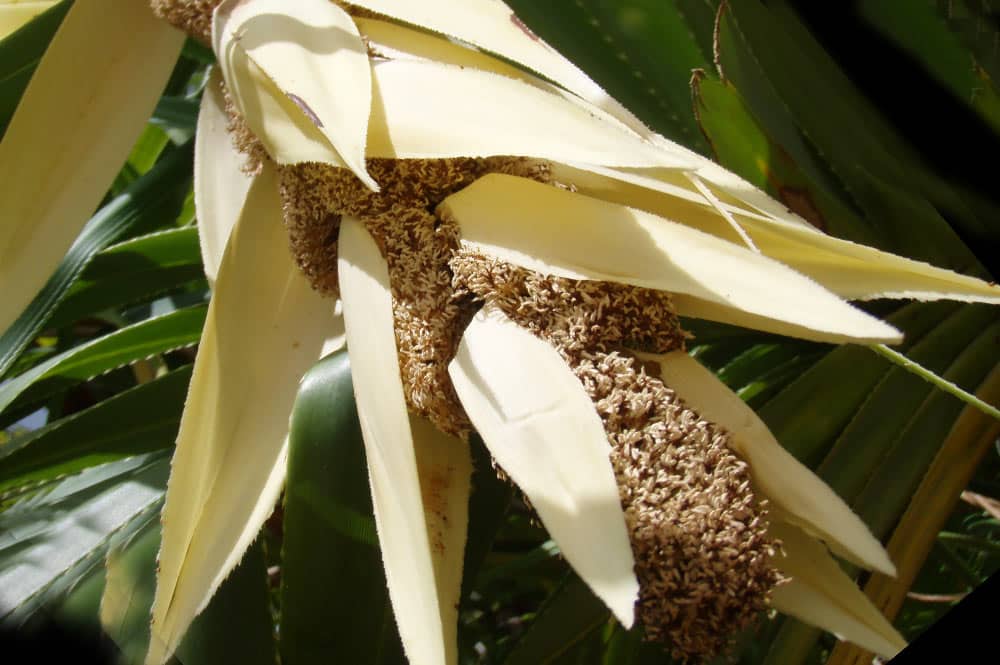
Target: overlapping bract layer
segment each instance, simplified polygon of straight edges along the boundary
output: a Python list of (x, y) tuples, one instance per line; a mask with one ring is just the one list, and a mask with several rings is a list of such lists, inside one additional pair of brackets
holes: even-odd
[[(304, 0), (291, 9), (276, 0), (229, 1), (214, 13), (213, 40), (230, 98), (231, 125), (245, 128), (242, 145), (257, 141), (280, 167), (285, 216), (298, 262), (320, 291), (342, 295), (349, 323), (382, 301), (381, 326), (393, 325), (394, 335), (353, 334), (352, 352), (384, 359), (369, 369), (361, 362), (356, 387), (370, 455), (373, 488), (387, 573), (408, 655), (414, 663), (452, 662), (454, 651), (445, 632), (454, 585), (441, 578), (441, 562), (455, 557), (456, 539), (444, 551), (394, 523), (431, 524), (427, 503), (400, 500), (381, 478), (392, 469), (412, 475), (417, 443), (405, 406), (458, 435), (474, 423), (500, 463), (528, 495), (570, 561), (626, 625), (638, 591), (629, 538), (597, 539), (589, 533), (624, 533), (625, 518), (607, 456), (607, 437), (586, 390), (557, 351), (493, 315), (467, 320), (474, 308), (446, 291), (455, 258), (469, 252), (564, 279), (622, 283), (625, 289), (667, 289), (680, 313), (828, 341), (895, 341), (897, 331), (840, 300), (893, 295), (997, 300), (997, 292), (981, 282), (823, 236), (788, 214), (763, 194), (704, 159), (651, 133), (579, 71), (524, 28), (501, 2), (356, 2), (345, 8), (323, 0)], [(789, 486), (811, 487), (818, 482), (807, 470), (790, 466), (765, 442), (731, 438), (719, 424), (724, 448), (760, 465), (755, 484), (770, 487), (778, 468)], [(832, 526), (811, 513), (801, 525), (837, 549), (884, 569), (890, 567), (836, 508)], [(583, 430), (573, 439), (584, 482), (559, 473), (566, 420), (543, 414), (570, 414)], [(386, 264), (359, 269), (340, 244), (349, 229), (355, 246), (367, 229)], [(546, 174), (545, 180), (483, 163), (482, 158), (531, 158)], [(430, 558), (417, 566), (398, 553), (402, 543), (429, 548)], [(391, 385), (404, 388), (394, 407), (363, 395)], [(771, 538), (751, 529), (760, 543), (754, 556), (771, 551)], [(363, 274), (365, 288), (344, 284), (344, 274)], [(761, 567), (762, 588), (775, 581), (770, 564)], [(886, 654), (899, 645), (897, 639), (870, 645)], [(435, 169), (459, 174), (442, 188)], [(378, 434), (376, 423), (399, 421), (392, 433)], [(452, 353), (451, 386), (439, 367)], [(755, 505), (751, 494), (731, 507)], [(867, 639), (837, 625), (848, 638)], [(572, 517), (587, 513), (587, 528)], [(433, 313), (452, 311), (434, 324)]]
[[(461, 404), (498, 459), (527, 493), (569, 560), (627, 626), (639, 587), (619, 492), (623, 470), (608, 459), (609, 411), (595, 408), (586, 384), (627, 365), (630, 381), (643, 374), (615, 349), (594, 347), (587, 379), (554, 348), (492, 309), (468, 323), (471, 309), (456, 312), (448, 340), (430, 339), (426, 358), (400, 342), (400, 313), (419, 311), (415, 330), (423, 330), (431, 309), (409, 309), (390, 271), (405, 271), (406, 228), (417, 255), (426, 235), (445, 230), (432, 278), (409, 286), (432, 293), (469, 252), (558, 279), (607, 285), (616, 299), (639, 288), (671, 290), (673, 307), (684, 314), (827, 341), (893, 341), (893, 329), (842, 302), (841, 298), (910, 297), (1000, 302), (996, 286), (825, 236), (784, 211), (782, 206), (706, 159), (653, 134), (570, 63), (534, 35), (498, 0), (356, 0), (348, 5), (321, 0), (153, 0), (158, 11), (215, 48), (226, 93), (205, 95), (199, 131), (197, 194), (207, 271), (216, 282), (215, 302), (199, 354), (168, 495), (150, 663), (164, 660), (269, 512), (282, 474), (280, 451), (300, 363), (343, 341), (329, 310), (310, 303), (273, 233), (282, 213), (292, 233), (312, 243), (298, 263), (321, 290), (343, 293), (382, 545), (396, 616), (412, 663), (455, 662), (454, 629), (468, 484), (467, 449), (406, 411), (423, 408), (441, 424), (448, 409), (422, 406), (404, 379), (458, 346), (448, 371)], [(92, 40), (88, 26), (99, 21), (91, 3), (75, 3), (0, 147), (0, 170), (6, 182), (41, 182), (4, 201), (7, 224), (0, 236), (1, 274), (8, 323), (36, 291), (106, 187), (114, 157), (126, 150), (181, 44), (178, 36), (160, 28), (130, 0), (114, 10), (123, 30), (110, 40)], [(772, 533), (787, 542), (787, 561), (776, 554), (773, 564), (795, 578), (774, 596), (776, 606), (888, 655), (900, 647), (899, 638), (845, 577), (810, 575), (803, 552), (835, 567), (817, 537), (839, 554), (881, 570), (892, 570), (879, 545), (822, 484), (787, 455), (741, 402), (676, 351), (658, 359), (662, 389), (672, 391), (693, 421), (748, 463), (753, 485), (775, 505)], [(341, 222), (344, 186), (362, 192), (427, 185), (428, 173), (404, 174), (375, 160), (424, 160), (428, 165), (495, 158), (529, 158), (549, 175), (542, 184), (532, 173), (490, 167), (409, 207), (407, 212), (354, 210)], [(88, 88), (86, 76), (107, 77), (107, 68), (74, 73), (65, 54), (93, 53), (134, 79), (126, 52), (141, 47), (146, 56), (136, 87)], [(255, 154), (257, 178), (244, 205), (248, 183), (229, 151), (225, 130), (235, 128)], [(36, 142), (39, 155), (59, 154), (86, 178), (68, 179), (41, 163), (23, 164), (21, 141)], [(109, 110), (98, 124), (114, 136), (91, 130), (96, 113), (71, 122), (43, 120), (77, 107)], [(96, 89), (88, 104), (53, 103), (58, 91)], [(237, 474), (228, 462), (235, 450), (254, 451), (240, 464), (260, 467), (254, 477)], [(245, 331), (248, 322), (268, 330), (263, 351)], [(66, 128), (45, 141), (23, 127)], [(245, 299), (247, 283), (272, 280), (255, 288), (268, 297)], [(739, 512), (752, 503), (737, 491), (728, 509)], [(427, 367), (428, 381), (447, 385), (440, 367)], [(234, 355), (265, 359), (236, 371)], [(51, 182), (76, 184), (50, 197)], [(670, 348), (638, 343), (639, 350), (662, 353)], [(278, 179), (282, 184), (284, 212), (277, 212)], [(325, 213), (296, 215), (296, 207)]]

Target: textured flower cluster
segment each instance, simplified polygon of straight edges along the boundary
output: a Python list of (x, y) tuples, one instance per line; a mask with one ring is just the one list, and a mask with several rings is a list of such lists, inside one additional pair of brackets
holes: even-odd
[[(513, 175), (572, 190), (573, 184), (553, 181), (546, 162), (517, 158), (496, 157), (425, 160), (368, 159), (366, 167), (381, 189), (373, 193), (351, 171), (313, 162), (278, 166), (284, 219), (294, 260), (317, 292), (338, 297), (337, 240), (343, 215), (361, 219), (388, 263), (399, 366), (408, 408), (450, 434), (466, 438), (473, 428), (456, 394), (447, 370), (470, 319), (484, 303), (495, 305), (511, 319), (554, 346), (580, 380), (603, 422), (641, 586), (637, 609), (648, 638), (666, 642), (678, 658), (708, 658), (724, 649), (733, 632), (751, 623), (767, 606), (769, 593), (782, 577), (770, 562), (779, 546), (767, 533), (766, 506), (753, 494), (748, 466), (733, 453), (724, 429), (700, 417), (629, 351), (663, 353), (683, 347), (686, 335), (680, 326), (668, 293), (621, 284), (550, 277), (463, 250), (457, 223), (438, 213), (440, 202), (490, 172)], [(152, 0), (157, 13), (201, 41), (210, 41), (211, 13), (220, 0), (200, 0), (186, 3)], [(254, 174), (270, 157), (229, 100), (229, 130), (235, 146), (246, 156), (245, 170)]]

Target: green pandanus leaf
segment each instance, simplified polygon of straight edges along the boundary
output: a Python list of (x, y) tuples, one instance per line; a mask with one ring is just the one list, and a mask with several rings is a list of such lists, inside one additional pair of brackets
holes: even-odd
[(283, 517), (284, 532), (280, 593), (282, 609), (280, 643), (281, 661), (287, 665), (306, 665), (319, 662), (337, 662), (386, 665), (403, 662), (402, 648), (390, 608), (373, 515), (361, 430), (356, 411), (348, 355), (342, 351), (323, 360), (304, 377), (291, 418), (288, 471)]

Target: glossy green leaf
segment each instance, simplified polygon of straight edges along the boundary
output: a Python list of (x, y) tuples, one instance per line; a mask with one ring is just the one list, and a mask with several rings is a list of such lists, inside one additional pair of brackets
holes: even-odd
[[(920, 405), (934, 390), (930, 384), (901, 368), (893, 367), (880, 381), (855, 414), (818, 470), (829, 485), (850, 503), (857, 498), (858, 493), (906, 426)], [(933, 371), (942, 372), (997, 318), (996, 308), (973, 306), (961, 307), (954, 315), (944, 321), (906, 353), (910, 358)], [(911, 460), (908, 466), (916, 462)]]
[[(988, 123), (996, 133), (1000, 133), (1000, 96), (995, 82), (962, 40), (961, 35), (953, 31), (952, 26), (958, 27), (958, 20), (949, 21), (941, 3), (930, 0), (882, 0), (878, 2), (859, 3), (857, 8), (866, 21), (921, 64), (934, 78), (948, 88), (958, 100), (966, 104)], [(988, 19), (980, 23), (984, 32), (989, 32)], [(995, 26), (992, 33), (997, 34)]]
[(158, 102), (150, 122), (155, 125), (164, 129), (179, 130), (193, 135), (196, 127), (199, 105), (196, 99), (172, 96), (163, 96)]
[[(250, 548), (243, 560), (221, 586), (209, 606), (193, 623), (170, 665), (212, 665), (231, 662), (247, 665), (274, 665), (276, 657), (267, 586), (267, 573), (261, 543)], [(140, 665), (145, 655), (149, 638), (149, 615), (155, 584), (156, 557), (160, 542), (160, 528), (154, 521), (124, 546), (113, 551), (107, 558), (107, 579), (101, 602), (101, 621), (104, 628), (121, 650), (121, 665)]]
[(204, 280), (197, 231), (193, 226), (152, 233), (119, 243), (95, 255), (51, 315), (47, 325), (58, 328), (85, 316), (97, 314), (105, 309), (125, 305), (159, 295), (187, 284)]
[(693, 76), (691, 84), (696, 118), (718, 161), (779, 200), (815, 227), (835, 234), (847, 232), (848, 236), (869, 244), (878, 240), (865, 223), (835, 195), (838, 190), (813, 163), (803, 148), (800, 136), (781, 137), (793, 144), (791, 152), (769, 135), (752, 114), (740, 92), (728, 81), (722, 81), (709, 73)]
[[(891, 440), (893, 444), (869, 478), (867, 484), (853, 504), (858, 513), (870, 525), (877, 536), (886, 538), (905, 509), (943, 441), (964, 407), (964, 403), (939, 390), (931, 389), (919, 407), (908, 413), (910, 417)], [(994, 314), (993, 322), (980, 328), (976, 337), (964, 346), (941, 374), (948, 380), (974, 390), (993, 368), (1000, 356), (1000, 322)]]
[(2, 446), (3, 456), (0, 460), (0, 493), (29, 483), (69, 473), (125, 457), (171, 447), (175, 439), (191, 373), (191, 366), (186, 366), (126, 391), (82, 411), (16, 437)]
[(530, 628), (506, 659), (503, 665), (542, 665), (553, 662), (610, 620), (610, 612), (601, 600), (594, 595), (583, 581), (571, 572), (539, 610)]
[[(976, 260), (924, 193), (929, 182), (918, 165), (914, 150), (903, 142), (823, 50), (785, 0), (763, 4), (755, 0), (732, 0), (727, 6), (725, 25), (732, 29), (722, 31), (722, 60), (725, 74), (745, 97), (752, 111), (766, 129), (799, 164), (816, 161), (803, 156), (811, 150), (818, 151), (826, 163), (815, 165), (816, 171), (832, 171), (864, 212), (881, 248), (952, 269), (969, 269), (976, 266)], [(809, 145), (804, 144), (798, 130), (807, 136)], [(921, 233), (910, 232), (917, 225)]]
[(0, 515), (0, 621), (16, 627), (46, 603), (58, 599), (90, 570), (101, 562), (108, 549), (156, 518), (162, 497), (169, 465), (169, 458), (164, 453), (154, 453), (98, 466), (64, 480), (50, 490), (24, 500)]
[[(835, 349), (760, 408), (760, 415), (784, 446), (801, 461), (813, 466), (819, 463), (829, 448), (879, 381), (893, 366), (862, 346), (846, 345)], [(905, 332), (904, 344), (899, 348), (905, 352), (959, 307), (953, 303), (908, 304), (888, 317), (888, 321)]]
[[(20, 398), (21, 402), (33, 402), (80, 382), (133, 362), (170, 351), (194, 345), (198, 342), (206, 313), (206, 306), (195, 306), (143, 321), (69, 350), (51, 358), (0, 386), (0, 414), (6, 410)], [(0, 448), (0, 460), (7, 456)]]
[(591, 75), (600, 84), (651, 127), (669, 138), (704, 152), (707, 148), (694, 122), (686, 86), (692, 69), (708, 67), (710, 63), (674, 3), (654, 0), (624, 0), (612, 3), (600, 0), (578, 0), (574, 2), (538, 2), (531, 0), (511, 0), (508, 4), (531, 29)]
[(192, 146), (188, 144), (167, 156), (152, 170), (136, 182), (124, 193), (102, 208), (88, 223), (48, 282), (20, 316), (0, 338), (0, 377), (6, 372), (20, 353), (39, 332), (51, 313), (94, 254), (115, 242), (138, 232), (151, 230), (173, 219), (189, 186), (191, 170)]
[(356, 410), (347, 352), (339, 352), (321, 361), (304, 378), (293, 411), (290, 428), (288, 472), (284, 510), (284, 535), (282, 556), (280, 653), (284, 665), (307, 665), (330, 662), (387, 664), (404, 662), (401, 645), (389, 602), (384, 572), (378, 548), (361, 431)]

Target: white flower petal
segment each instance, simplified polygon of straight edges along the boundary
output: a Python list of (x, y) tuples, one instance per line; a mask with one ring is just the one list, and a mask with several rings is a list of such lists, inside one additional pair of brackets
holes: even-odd
[[(146, 4), (132, 0), (106, 0), (102, 2), (81, 2), (73, 4), (48, 48), (28, 86), (0, 144), (0, 180), (4, 188), (0, 206), (0, 293), (0, 331), (7, 329), (47, 281), (84, 224), (97, 207), (142, 130), (159, 97), (181, 49), (184, 35), (155, 18)], [(108, 16), (114, 16), (113, 29), (109, 29)]]
[(161, 665), (175, 649), (193, 618), (204, 608), (223, 579), (238, 562), (272, 510), (284, 480), (288, 419), (301, 376), (320, 356), (327, 340), (336, 330), (331, 303), (314, 292), (291, 260), (282, 224), (276, 174), (268, 167), (253, 182), (245, 208), (226, 249), (200, 344), (173, 460), (163, 515), (163, 535), (147, 665)]
[(194, 196), (200, 245), (205, 273), (210, 285), (214, 284), (229, 236), (242, 211), (252, 180), (242, 169), (245, 157), (235, 149), (227, 129), (228, 119), (221, 87), (222, 77), (217, 68), (212, 71), (202, 98), (195, 137)]
[(535, 84), (550, 85), (535, 76), (481, 51), (473, 49), (442, 36), (384, 20), (357, 16), (354, 21), (373, 53), (380, 58), (429, 61), (474, 68)]
[(464, 407), (497, 462), (529, 498), (540, 518), (571, 566), (626, 627), (631, 626), (638, 592), (633, 559), (614, 474), (609, 458), (610, 446), (602, 424), (581, 383), (553, 348), (509, 320), (502, 312), (488, 306), (474, 317), (448, 370)]
[(752, 184), (711, 160), (689, 149), (675, 143), (659, 135), (651, 136), (652, 142), (664, 149), (669, 149), (690, 160), (694, 174), (714, 187), (717, 196), (730, 203), (737, 202), (742, 206), (747, 206), (770, 218), (785, 220), (794, 223), (808, 226), (808, 223), (789, 212), (786, 206)]
[(771, 320), (798, 336), (831, 341), (899, 341), (899, 333), (887, 324), (855, 308), (788, 267), (745, 248), (645, 212), (591, 198), (521, 178), (492, 173), (443, 201), (440, 209), (458, 222), (466, 247), (538, 272), (567, 278), (613, 281), (685, 295), (676, 304), (704, 303), (717, 313), (731, 313), (734, 318), (746, 320), (745, 313), (759, 324)]
[[(376, 521), (391, 601), (407, 657), (413, 665), (451, 665), (457, 661), (457, 596), (461, 581), (461, 563), (464, 544), (464, 526), (451, 525), (455, 530), (444, 530), (443, 523), (463, 517), (462, 501), (467, 502), (471, 465), (467, 448), (462, 443), (435, 433), (432, 427), (421, 423), (412, 424), (406, 408), (396, 349), (388, 268), (384, 258), (361, 222), (345, 217), (340, 229), (338, 265), (353, 383), (365, 446)], [(440, 474), (447, 487), (445, 502), (430, 497), (434, 474)]]
[(380, 14), (461, 40), (520, 64), (554, 82), (612, 115), (639, 135), (646, 136), (651, 133), (635, 116), (602, 89), (581, 70), (530, 31), (503, 2), (496, 0), (419, 0), (355, 0), (352, 4)]
[(464, 556), (469, 518), (469, 504), (472, 470), (471, 452), (468, 443), (440, 432), (429, 420), (411, 414), (409, 418), (418, 470), (423, 507), (431, 550), (435, 581), (447, 664), (457, 663), (458, 627), (458, 613), (463, 577)]
[(787, 520), (825, 541), (833, 548), (864, 567), (895, 576), (895, 568), (881, 544), (871, 533), (865, 524), (833, 490), (783, 448), (757, 414), (711, 372), (682, 350), (662, 355), (635, 353), (639, 357), (659, 362), (661, 380), (704, 418), (724, 427), (731, 435), (730, 442), (736, 453), (748, 463), (755, 486)]
[[(1000, 303), (1000, 288), (981, 280), (827, 235), (785, 210), (772, 210), (767, 214), (755, 213), (730, 199), (720, 209), (733, 217), (762, 253), (795, 269), (845, 299), (903, 298), (921, 300), (949, 299), (970, 302)], [(555, 164), (552, 175), (562, 182), (575, 185), (580, 193), (642, 209), (738, 244), (744, 242), (722, 215), (713, 214), (709, 199), (685, 187), (679, 172), (660, 169), (624, 170), (583, 164), (569, 165)], [(753, 198), (753, 204), (761, 204), (760, 198)], [(716, 197), (726, 192), (714, 191)]]
[(776, 567), (792, 578), (790, 582), (779, 586), (773, 591), (772, 606), (784, 613), (829, 631), (844, 639), (889, 659), (907, 646), (899, 633), (830, 556), (821, 544), (794, 526), (773, 520), (770, 529), (771, 534), (782, 541), (786, 555), (779, 554), (772, 560)]
[(364, 152), (371, 101), (371, 78), (367, 52), (353, 21), (341, 8), (327, 0), (228, 0), (216, 10), (213, 23), (213, 45), (234, 100), (252, 130), (279, 163), (317, 161), (348, 166), (369, 188), (378, 189), (366, 170)]
[(373, 63), (374, 95), (367, 153), (369, 157), (426, 158), (503, 155), (528, 156), (559, 161), (580, 161), (619, 166), (684, 168), (688, 163), (652, 146), (618, 124), (612, 123), (561, 96), (518, 80), (485, 71), (428, 61), (392, 60)]

